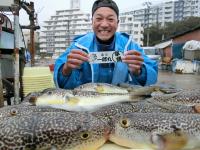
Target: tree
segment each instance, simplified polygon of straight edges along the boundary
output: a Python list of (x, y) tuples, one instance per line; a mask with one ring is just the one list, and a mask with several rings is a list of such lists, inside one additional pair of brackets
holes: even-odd
[[(164, 39), (168, 39), (173, 36), (179, 33), (181, 33), (192, 29), (200, 25), (200, 17), (188, 17), (190, 18), (186, 18), (182, 21), (177, 21), (173, 23), (171, 22), (166, 23), (164, 27), (162, 27), (159, 25), (154, 25), (150, 27), (149, 28), (149, 32), (150, 36), (149, 41), (149, 45), (151, 45), (151, 46), (156, 44), (163, 40), (163, 38), (164, 36)], [(144, 43), (146, 43), (146, 39), (147, 29), (148, 28), (144, 29)]]
[[(154, 45), (159, 42), (162, 38), (162, 31), (161, 33), (162, 29), (161, 28), (155, 25), (154, 25), (150, 27), (149, 30), (149, 44), (150, 46)], [(148, 43), (146, 42), (147, 38), (146, 40), (147, 34), (146, 36), (147, 32), (147, 29), (145, 29), (144, 31), (144, 35), (145, 39), (144, 37), (144, 43)]]

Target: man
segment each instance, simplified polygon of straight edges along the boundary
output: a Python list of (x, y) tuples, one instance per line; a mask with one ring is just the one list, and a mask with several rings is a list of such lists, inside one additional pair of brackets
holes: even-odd
[[(115, 2), (111, 0), (96, 0), (93, 5), (92, 10), (92, 27), (94, 32), (85, 34), (74, 39), (74, 40), (70, 47), (57, 59), (55, 63), (54, 74), (54, 80), (57, 87), (68, 89), (72, 89), (82, 84), (93, 82), (100, 82), (113, 84), (126, 83), (141, 85), (148, 85), (156, 83), (157, 79), (157, 73), (158, 67), (156, 62), (152, 60), (145, 56), (144, 52), (132, 39), (128, 34), (116, 32), (118, 25), (119, 9)], [(124, 56), (122, 58), (122, 62), (111, 63), (107, 64), (92, 64), (88, 62), (89, 58), (88, 53), (93, 52), (97, 52), (99, 51), (119, 51), (124, 53)]]

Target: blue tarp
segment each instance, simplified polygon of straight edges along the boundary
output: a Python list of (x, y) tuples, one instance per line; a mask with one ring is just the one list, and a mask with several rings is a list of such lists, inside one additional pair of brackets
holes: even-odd
[(183, 57), (183, 53), (182, 49), (185, 43), (176, 43), (178, 44), (173, 44), (172, 47), (172, 55), (173, 59), (177, 58), (178, 59), (182, 59)]

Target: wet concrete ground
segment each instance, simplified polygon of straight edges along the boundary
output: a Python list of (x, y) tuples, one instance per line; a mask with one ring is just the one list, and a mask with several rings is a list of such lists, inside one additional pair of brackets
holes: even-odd
[(158, 80), (157, 84), (165, 85), (169, 85), (169, 86), (181, 89), (193, 89), (200, 88), (200, 74), (179, 74), (171, 72), (159, 71)]

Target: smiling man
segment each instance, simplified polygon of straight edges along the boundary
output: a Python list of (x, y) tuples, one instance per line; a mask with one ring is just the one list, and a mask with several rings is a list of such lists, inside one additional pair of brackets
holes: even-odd
[[(125, 83), (140, 85), (144, 86), (153, 84), (157, 82), (158, 67), (156, 62), (148, 58), (138, 44), (134, 42), (131, 36), (125, 33), (116, 32), (119, 22), (119, 10), (117, 5), (114, 1), (110, 0), (96, 0), (93, 5), (92, 10), (92, 27), (94, 32), (88, 33), (84, 35), (79, 36), (75, 38), (69, 48), (57, 59), (55, 63), (54, 74), (54, 80), (57, 87), (62, 88), (68, 89), (72, 89), (82, 84), (92, 82), (97, 83), (97, 82), (114, 84)], [(89, 62), (89, 54), (92, 52), (105, 52), (108, 51), (117, 51), (123, 54), (121, 61), (117, 62), (107, 63), (94, 64)]]

